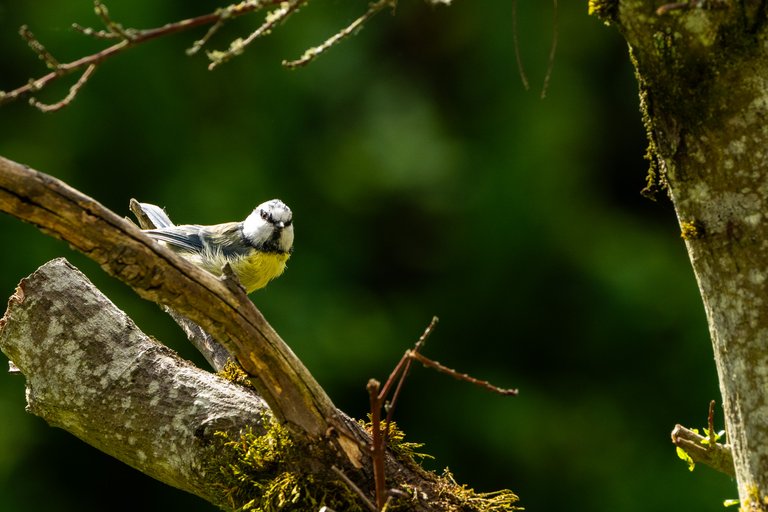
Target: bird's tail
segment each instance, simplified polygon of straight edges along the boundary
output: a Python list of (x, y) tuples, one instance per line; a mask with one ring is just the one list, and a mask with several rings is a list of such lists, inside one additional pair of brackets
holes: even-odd
[(130, 208), (139, 221), (142, 229), (159, 229), (171, 227), (175, 225), (168, 216), (163, 209), (155, 205), (148, 203), (141, 203), (132, 198)]

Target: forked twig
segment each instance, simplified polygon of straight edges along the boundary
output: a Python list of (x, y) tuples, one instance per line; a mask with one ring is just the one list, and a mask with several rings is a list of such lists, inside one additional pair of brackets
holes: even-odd
[(30, 104), (43, 112), (51, 112), (60, 110), (70, 104), (74, 99), (79, 91), (85, 84), (92, 75), (96, 69), (96, 64), (90, 64), (77, 81), (76, 83), (71, 86), (67, 95), (60, 101), (50, 104), (46, 104), (39, 101), (35, 97), (30, 98)]
[[(224, 51), (212, 51), (208, 52), (208, 56), (211, 61), (208, 67), (210, 71), (234, 57), (242, 54), (246, 47), (258, 38), (268, 34), (275, 26), (284, 21), (305, 4), (309, 0), (291, 0), (286, 2), (282, 2), (279, 8), (269, 14), (263, 24), (261, 25), (245, 39), (238, 38), (231, 42), (228, 50)], [(217, 29), (215, 25), (201, 41), (196, 42), (191, 50), (196, 51), (196, 46), (210, 38), (211, 32)]]
[[(504, 395), (517, 395), (519, 390), (499, 388), (487, 382), (456, 371), (436, 361), (429, 359), (420, 352), (438, 322), (438, 317), (433, 317), (431, 321), (412, 349), (407, 349), (397, 364), (382, 388), (380, 381), (371, 378), (367, 385), (371, 409), (371, 433), (372, 439), (370, 449), (373, 465), (377, 511), (385, 510), (387, 501), (386, 501), (385, 452), (393, 413), (396, 402), (413, 361), (418, 361), (423, 365), (452, 376), (457, 379), (477, 385), (491, 391)], [(387, 415), (382, 429), (381, 409), (386, 408)], [(394, 394), (391, 401), (387, 402), (387, 397), (395, 386)]]
[(397, 0), (379, 0), (370, 4), (368, 10), (361, 16), (355, 20), (349, 25), (332, 36), (320, 45), (307, 49), (301, 57), (292, 61), (284, 60), (281, 65), (290, 68), (294, 68), (303, 66), (307, 64), (336, 44), (354, 33), (366, 22), (376, 14), (388, 6), (394, 10), (396, 6)]
[[(243, 53), (244, 49), (255, 40), (270, 33), (274, 28), (309, 2), (309, 0), (244, 0), (218, 9), (214, 12), (149, 29), (125, 28), (111, 18), (105, 4), (98, 0), (94, 0), (94, 10), (106, 29), (101, 31), (73, 23), (72, 28), (81, 34), (105, 40), (118, 40), (114, 44), (95, 53), (67, 63), (59, 63), (32, 34), (27, 27), (22, 27), (21, 34), (31, 48), (46, 64), (51, 71), (42, 77), (31, 79), (25, 84), (10, 91), (0, 91), (0, 105), (34, 94), (64, 76), (83, 70), (83, 74), (64, 99), (52, 104), (45, 104), (33, 98), (29, 103), (44, 111), (57, 110), (69, 105), (99, 64), (110, 58), (130, 48), (154, 39), (203, 26), (211, 25), (203, 37), (195, 41), (187, 51), (188, 56), (197, 53), (228, 20), (272, 6), (279, 7), (267, 15), (265, 21), (246, 38), (238, 38), (231, 42), (227, 51), (208, 51), (209, 69), (213, 69), (234, 57)], [(342, 29), (320, 45), (307, 49), (299, 59), (282, 62), (285, 67), (293, 68), (305, 65), (339, 42), (356, 32), (371, 18), (386, 7), (396, 8), (397, 0), (378, 0), (369, 4), (367, 11), (348, 26)], [(448, 3), (442, 0), (434, 3)]]

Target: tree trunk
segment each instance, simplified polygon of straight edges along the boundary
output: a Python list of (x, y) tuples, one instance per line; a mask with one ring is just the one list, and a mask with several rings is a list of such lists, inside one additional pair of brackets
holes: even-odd
[(647, 0), (590, 0), (590, 11), (616, 25), (629, 44), (640, 87), (641, 106), (649, 138), (653, 186), (666, 189), (673, 202), (707, 314), (724, 407), (727, 435), (732, 446), (740, 499), (744, 510), (765, 510), (768, 493), (768, 308), (763, 302), (768, 295), (768, 101), (768, 50), (765, 2), (751, 0), (663, 3)]

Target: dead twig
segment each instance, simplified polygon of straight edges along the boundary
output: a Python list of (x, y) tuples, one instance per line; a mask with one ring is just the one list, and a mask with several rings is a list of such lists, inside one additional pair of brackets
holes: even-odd
[(379, 0), (370, 4), (368, 9), (365, 13), (350, 24), (326, 40), (321, 45), (307, 49), (301, 57), (292, 61), (284, 60), (281, 65), (290, 68), (302, 67), (312, 61), (337, 43), (353, 34), (364, 25), (371, 18), (386, 7), (391, 7), (394, 12), (397, 0)]
[[(369, 448), (373, 464), (376, 502), (377, 510), (381, 511), (385, 509), (388, 502), (387, 497), (385, 471), (385, 454), (393, 411), (405, 380), (410, 370), (413, 361), (417, 361), (428, 367), (449, 375), (455, 378), (503, 395), (517, 395), (519, 390), (500, 388), (484, 381), (459, 372), (426, 357), (420, 352), (438, 322), (438, 317), (433, 317), (431, 321), (412, 349), (408, 349), (397, 363), (383, 387), (377, 379), (370, 379), (367, 385), (371, 409), (371, 432), (372, 440)], [(387, 411), (387, 415), (382, 424), (381, 411), (382, 407)], [(392, 399), (388, 403), (387, 398), (392, 390), (394, 385), (395, 389)]]

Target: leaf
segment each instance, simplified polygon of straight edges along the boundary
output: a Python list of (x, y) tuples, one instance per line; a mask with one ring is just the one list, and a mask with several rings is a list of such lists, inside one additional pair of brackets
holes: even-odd
[(678, 446), (676, 449), (677, 456), (688, 464), (689, 471), (694, 471), (695, 463), (688, 453)]

